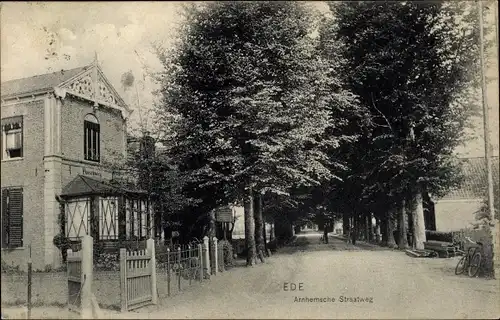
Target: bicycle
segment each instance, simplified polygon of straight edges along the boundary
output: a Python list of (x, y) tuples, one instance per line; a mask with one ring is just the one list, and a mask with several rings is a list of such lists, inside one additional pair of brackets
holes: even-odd
[(475, 277), (479, 272), (482, 261), (482, 257), (480, 252), (482, 248), (483, 244), (480, 242), (476, 242), (472, 240), (468, 237), (465, 238), (471, 243), (478, 245), (476, 246), (470, 247), (467, 252), (459, 261), (455, 269), (455, 274), (458, 275), (463, 274), (467, 268), (469, 277)]

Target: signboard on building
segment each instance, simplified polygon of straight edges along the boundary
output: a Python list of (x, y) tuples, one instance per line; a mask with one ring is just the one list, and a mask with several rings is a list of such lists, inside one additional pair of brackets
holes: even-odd
[(83, 175), (88, 175), (102, 177), (102, 173), (101, 172), (90, 169), (83, 167)]
[(227, 222), (229, 223), (233, 221), (232, 208), (228, 206), (224, 206), (226, 207), (220, 207), (216, 209), (215, 214), (215, 218), (217, 222)]

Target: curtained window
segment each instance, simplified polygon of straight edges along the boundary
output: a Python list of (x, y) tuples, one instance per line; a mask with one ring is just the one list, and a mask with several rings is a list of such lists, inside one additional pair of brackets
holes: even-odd
[(2, 145), (2, 160), (6, 159), (21, 158), (23, 157), (23, 116), (16, 116), (18, 117), (13, 117), (2, 119), (2, 137), (1, 141)]

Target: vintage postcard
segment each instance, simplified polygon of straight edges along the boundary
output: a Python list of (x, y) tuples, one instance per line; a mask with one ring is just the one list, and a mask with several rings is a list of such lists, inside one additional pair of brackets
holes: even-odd
[(0, 3), (1, 62), (1, 318), (8, 319), (435, 319), (499, 318), (500, 314), (499, 155), (498, 7), (497, 1), (371, 1), (45, 2), (4, 2)]

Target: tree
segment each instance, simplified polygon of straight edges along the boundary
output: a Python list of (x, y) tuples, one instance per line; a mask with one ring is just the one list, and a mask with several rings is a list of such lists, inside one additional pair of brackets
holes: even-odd
[[(391, 212), (400, 205), (406, 194), (410, 193), (413, 211), (414, 231), (417, 248), (422, 248), (425, 237), (423, 218), (422, 192), (429, 192), (436, 196), (442, 194), (459, 182), (459, 171), (455, 164), (453, 150), (461, 142), (466, 121), (473, 110), (474, 89), (477, 82), (477, 55), (478, 43), (476, 18), (468, 3), (458, 2), (391, 2), (383, 3), (358, 1), (354, 2), (331, 2), (330, 7), (335, 14), (331, 22), (332, 33), (342, 45), (343, 56), (347, 62), (343, 71), (349, 89), (358, 96), (361, 104), (369, 109), (372, 115), (373, 125), (366, 136), (357, 144), (358, 150), (354, 150), (355, 155), (367, 154), (366, 160), (359, 172), (365, 186), (362, 193), (369, 199), (380, 193), (388, 194), (392, 200), (386, 203), (385, 212)], [(391, 224), (386, 224), (388, 235), (390, 240)]]
[(174, 126), (175, 142), (171, 153), (178, 163), (186, 164), (182, 171), (189, 172), (190, 182), (198, 188), (213, 188), (224, 191), (219, 200), (222, 204), (242, 199), (245, 204), (245, 234), (248, 251), (247, 264), (252, 265), (256, 254), (253, 200), (255, 194), (277, 193), (286, 195), (292, 186), (319, 184), (320, 179), (330, 179), (336, 175), (330, 168), (326, 151), (339, 145), (339, 136), (325, 134), (328, 128), (337, 128), (343, 125), (342, 120), (332, 117), (332, 109), (353, 105), (351, 96), (342, 91), (331, 77), (333, 61), (324, 60), (316, 51), (317, 39), (310, 36), (315, 25), (314, 18), (306, 4), (297, 2), (218, 2), (188, 6), (184, 14), (185, 22), (174, 50), (168, 55), (160, 55), (166, 68), (165, 77), (161, 78), (163, 100), (158, 109), (158, 117), (165, 126)]

